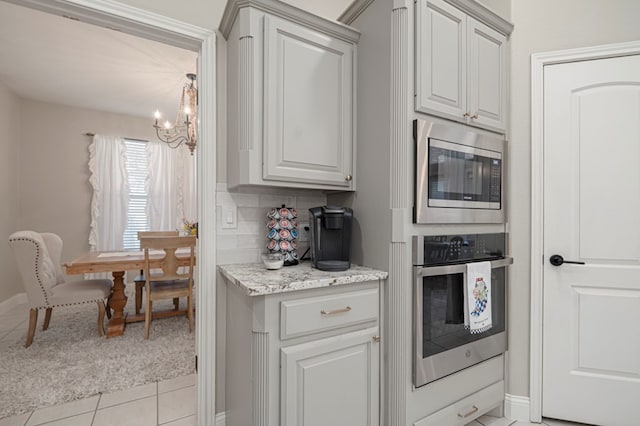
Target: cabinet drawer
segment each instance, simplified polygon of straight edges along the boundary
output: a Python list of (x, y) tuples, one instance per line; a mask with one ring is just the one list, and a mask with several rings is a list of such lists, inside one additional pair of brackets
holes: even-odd
[(307, 298), (281, 302), (281, 339), (287, 339), (304, 335), (377, 320), (379, 307), (379, 300), (378, 289), (368, 289), (324, 296)]
[(500, 381), (481, 390), (461, 400), (414, 423), (414, 426), (439, 426), (444, 425), (461, 426), (467, 424), (496, 406), (504, 399), (504, 382)]

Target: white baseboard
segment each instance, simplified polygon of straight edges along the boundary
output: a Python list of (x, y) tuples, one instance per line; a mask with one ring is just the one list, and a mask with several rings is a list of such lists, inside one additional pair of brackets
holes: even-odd
[(529, 422), (530, 416), (530, 402), (529, 397), (517, 396), (515, 395), (505, 394), (505, 400), (504, 405), (505, 417), (511, 420), (522, 421)]
[(217, 413), (215, 417), (215, 426), (225, 426), (226, 420), (226, 413), (224, 412), (220, 413)]
[(26, 303), (28, 302), (27, 298), (26, 293), (19, 293), (0, 303), (0, 315), (9, 311), (15, 306)]

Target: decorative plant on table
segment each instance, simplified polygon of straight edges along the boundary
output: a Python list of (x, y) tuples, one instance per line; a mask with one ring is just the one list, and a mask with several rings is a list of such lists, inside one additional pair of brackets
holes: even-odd
[(183, 230), (187, 235), (191, 235), (198, 236), (198, 224), (197, 220), (192, 221), (186, 220), (188, 219), (183, 218)]

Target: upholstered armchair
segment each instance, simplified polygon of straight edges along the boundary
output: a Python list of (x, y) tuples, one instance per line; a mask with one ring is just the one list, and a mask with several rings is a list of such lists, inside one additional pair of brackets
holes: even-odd
[(95, 279), (66, 282), (60, 263), (63, 243), (60, 237), (52, 233), (39, 233), (32, 231), (17, 231), (9, 237), (9, 243), (15, 255), (18, 267), (27, 296), (30, 309), (29, 320), (29, 327), (25, 347), (32, 345), (37, 323), (38, 311), (42, 309), (46, 309), (43, 330), (48, 328), (53, 308), (90, 303), (96, 303), (98, 307), (98, 332), (102, 337), (105, 332), (104, 326), (105, 304), (111, 293), (112, 282), (107, 279)]

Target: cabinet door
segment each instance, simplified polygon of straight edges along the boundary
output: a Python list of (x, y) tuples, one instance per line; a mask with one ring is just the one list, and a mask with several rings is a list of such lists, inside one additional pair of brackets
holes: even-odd
[(467, 114), (466, 103), (467, 90), (466, 85), (466, 15), (459, 10), (440, 0), (418, 0), (416, 18), (416, 110), (427, 113), (434, 113), (458, 121), (465, 122)]
[(264, 152), (263, 179), (273, 180), (330, 184), (348, 188), (352, 187), (353, 129), (353, 62), (354, 48), (352, 44), (324, 35), (291, 22), (272, 16), (265, 16), (265, 51)]
[(468, 18), (467, 30), (468, 42), (467, 48), (468, 54), (468, 108), (470, 115), (470, 124), (501, 131), (505, 130), (506, 116), (506, 37), (472, 18)]
[(368, 426), (379, 426), (379, 343), (373, 340), (378, 331), (376, 327), (281, 349), (281, 426), (318, 426), (335, 425)]

